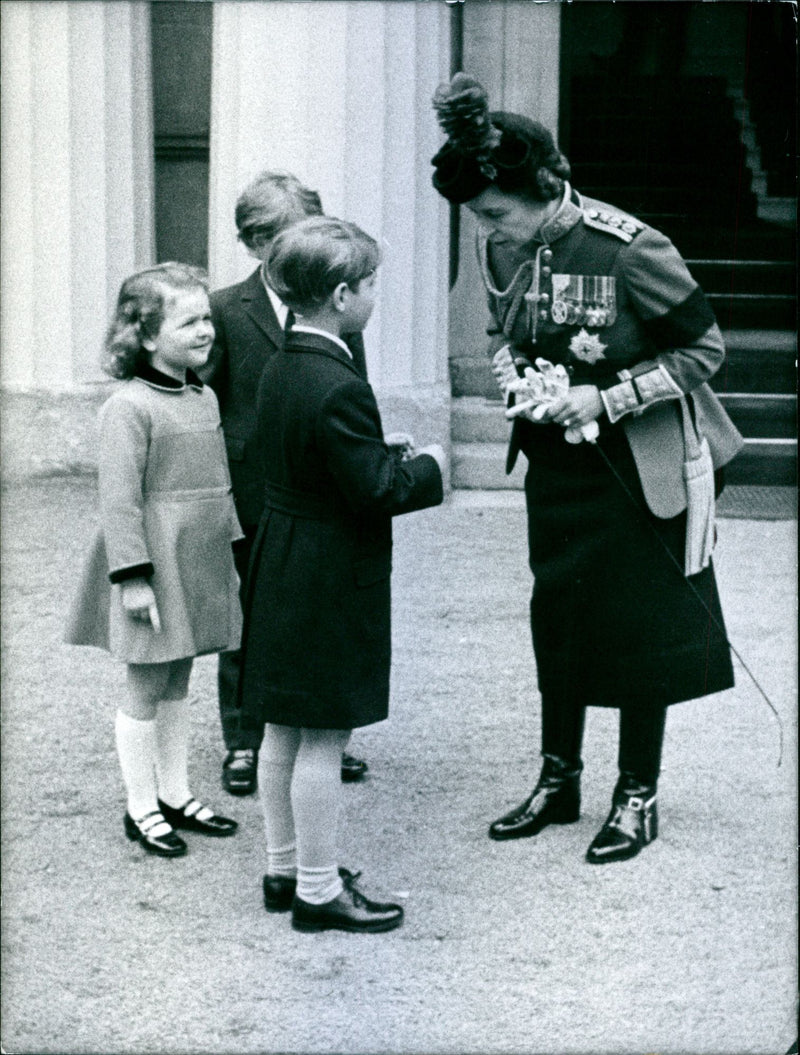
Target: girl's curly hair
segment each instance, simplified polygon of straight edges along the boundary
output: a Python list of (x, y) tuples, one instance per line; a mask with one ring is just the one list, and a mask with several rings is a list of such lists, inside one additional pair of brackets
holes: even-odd
[(176, 262), (167, 262), (144, 270), (129, 277), (123, 283), (118, 296), (115, 312), (107, 332), (101, 366), (113, 378), (123, 380), (132, 377), (140, 365), (148, 361), (148, 352), (143, 343), (145, 339), (154, 339), (159, 333), (164, 317), (165, 304), (170, 294), (186, 290), (201, 289), (208, 291), (207, 274), (199, 268)]

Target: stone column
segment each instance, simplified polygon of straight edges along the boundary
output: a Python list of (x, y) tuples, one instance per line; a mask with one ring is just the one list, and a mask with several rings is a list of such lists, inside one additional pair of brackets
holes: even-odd
[[(523, 113), (546, 126), (558, 137), (559, 93), (560, 3), (525, 3), (513, 1), (497, 3), (465, 3), (464, 8), (464, 34), (463, 69), (481, 82), (487, 90), (491, 109)], [(496, 391), (484, 353), (488, 342), (484, 331), (488, 320), (485, 297), (475, 255), (476, 224), (469, 210), (460, 209), (459, 274), (452, 294), (450, 340), (455, 392)]]
[(4, 397), (3, 468), (7, 477), (74, 468), (93, 463), (93, 424), (95, 407), (106, 390), (98, 363), (109, 313), (123, 277), (153, 260), (152, 118), (150, 100), (149, 5), (143, 2), (87, 0), (12, 0), (3, 4), (2, 21), (2, 293), (2, 384)]
[(213, 284), (220, 286), (240, 280), (255, 266), (236, 242), (233, 215), (237, 193), (261, 168), (287, 168), (320, 193), (327, 213), (355, 221), (383, 245), (379, 303), (365, 333), (370, 378), (378, 395), (386, 429), (408, 428), (419, 442), (446, 441), (449, 433), (449, 388), (447, 366), (447, 210), (430, 185), (430, 158), (437, 148), (438, 132), (429, 102), (437, 84), (447, 76), (449, 40), (447, 5), (407, 0), (379, 3), (364, 0), (320, 0), (310, 3), (264, 0), (258, 3), (230, 1), (215, 5), (210, 178), (210, 270)]

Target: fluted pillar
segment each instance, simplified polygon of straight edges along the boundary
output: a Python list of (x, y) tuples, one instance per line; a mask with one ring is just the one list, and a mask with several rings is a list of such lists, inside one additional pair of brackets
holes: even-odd
[(267, 0), (257, 3), (229, 1), (215, 5), (210, 178), (210, 272), (216, 286), (240, 280), (254, 265), (236, 242), (233, 214), (237, 194), (261, 168), (287, 168), (321, 194), (325, 211), (356, 222), (380, 241), (383, 249), (379, 302), (365, 333), (369, 369), (387, 428), (410, 427), (419, 441), (446, 440), (449, 432), (449, 388), (447, 368), (447, 210), (430, 185), (430, 159), (440, 139), (429, 101), (439, 81), (448, 75), (449, 38), (447, 5), (410, 0), (376, 3), (372, 0), (317, 0), (313, 3)]
[(149, 4), (127, 0), (6, 0), (2, 13), (2, 311), (0, 325), (4, 401), (3, 468), (12, 477), (25, 467), (47, 472), (92, 460), (89, 420), (93, 416), (100, 373), (98, 362), (109, 312), (123, 276), (153, 261), (152, 186), (152, 122), (150, 100)]
[[(558, 139), (561, 14), (561, 3), (503, 0), (495, 3), (465, 3), (463, 11), (464, 29), (463, 69), (481, 82), (487, 90), (491, 109), (522, 113), (546, 126)], [(456, 391), (460, 388), (457, 372), (463, 369), (468, 376), (479, 370), (488, 375), (486, 326), (488, 313), (475, 251), (476, 221), (467, 208), (460, 209), (459, 275), (451, 297), (450, 343)]]

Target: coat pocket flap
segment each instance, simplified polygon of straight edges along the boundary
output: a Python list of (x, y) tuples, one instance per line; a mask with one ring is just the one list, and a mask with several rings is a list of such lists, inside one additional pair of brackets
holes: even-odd
[(368, 556), (354, 561), (355, 584), (360, 587), (368, 586), (389, 578), (391, 574), (392, 566), (391, 550), (387, 552)]

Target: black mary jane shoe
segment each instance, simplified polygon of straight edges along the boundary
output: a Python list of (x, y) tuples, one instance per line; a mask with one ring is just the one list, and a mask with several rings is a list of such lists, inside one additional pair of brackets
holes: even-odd
[(219, 837), (232, 836), (238, 830), (238, 823), (231, 819), (214, 814), (209, 808), (203, 805), (194, 798), (190, 798), (181, 808), (175, 808), (168, 805), (159, 799), (159, 806), (165, 818), (174, 828), (191, 831), (210, 836)]
[(540, 777), (531, 795), (520, 805), (491, 824), (489, 830), (489, 837), (495, 840), (506, 840), (534, 836), (551, 824), (566, 824), (576, 822), (580, 814), (580, 783), (581, 763), (568, 762), (553, 755), (545, 755)]
[(362, 780), (368, 771), (369, 767), (366, 761), (357, 758), (347, 753), (343, 753), (341, 761), (341, 780), (344, 782), (356, 782)]
[(401, 925), (404, 915), (403, 908), (397, 904), (375, 902), (365, 896), (355, 885), (360, 873), (351, 873), (344, 869), (340, 869), (345, 887), (339, 897), (320, 905), (313, 905), (303, 901), (295, 895), (292, 907), (292, 928), (299, 931), (314, 932), (334, 929), (359, 933), (377, 933), (389, 931)]
[(605, 823), (587, 850), (586, 859), (589, 863), (598, 864), (610, 863), (629, 859), (635, 856), (658, 836), (658, 817), (655, 786), (628, 781), (620, 781), (614, 793), (611, 810)]
[(124, 818), (124, 828), (127, 838), (132, 841), (138, 841), (147, 852), (164, 857), (177, 857), (186, 854), (188, 848), (186, 843), (171, 829), (166, 833), (159, 835), (154, 835), (153, 830), (167, 821), (161, 812), (153, 811), (136, 821), (126, 812)]

